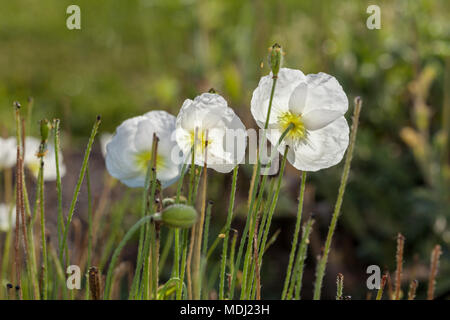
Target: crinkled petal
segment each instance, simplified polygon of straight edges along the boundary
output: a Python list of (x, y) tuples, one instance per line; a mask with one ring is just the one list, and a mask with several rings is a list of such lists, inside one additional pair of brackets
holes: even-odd
[[(271, 111), (269, 119), (269, 124), (276, 123), (278, 116), (281, 112), (288, 111), (289, 107), (289, 100), (292, 93), (299, 84), (305, 81), (305, 75), (299, 70), (285, 68), (281, 68), (279, 72), (274, 94)], [(271, 72), (269, 75), (262, 77), (257, 87), (253, 93), (251, 103), (251, 112), (259, 127), (264, 128), (267, 116), (269, 104), (273, 81), (272, 77), (273, 77)]]
[(330, 110), (341, 113), (341, 115), (344, 115), (348, 108), (348, 99), (342, 87), (337, 80), (333, 76), (323, 73), (319, 73), (317, 74), (309, 74), (306, 76), (307, 90), (307, 94), (305, 107), (302, 113), (306, 114), (314, 110), (320, 109), (321, 110)]

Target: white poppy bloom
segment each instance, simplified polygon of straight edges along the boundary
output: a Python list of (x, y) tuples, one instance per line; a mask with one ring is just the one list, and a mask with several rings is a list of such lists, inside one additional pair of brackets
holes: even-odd
[[(304, 75), (300, 70), (282, 68), (278, 75), (268, 126), (267, 137), (273, 145), (277, 144), (283, 132), (291, 125), (294, 125), (277, 148), (280, 153), (284, 153), (285, 145), (289, 146), (287, 159), (295, 168), (305, 171), (316, 171), (333, 166), (341, 161), (349, 142), (349, 128), (344, 115), (348, 108), (348, 99), (339, 82), (333, 77), (324, 73)], [(273, 80), (271, 74), (260, 79), (258, 87), (254, 90), (251, 102), (251, 112), (258, 125), (263, 129), (265, 124)]]
[(17, 149), (16, 138), (12, 137), (10, 137), (5, 139), (1, 138), (0, 139), (0, 170), (10, 168), (14, 166), (16, 162)]
[(101, 151), (104, 158), (106, 157), (106, 156), (107, 148), (106, 150), (107, 145), (111, 140), (113, 136), (113, 134), (107, 132), (100, 134), (100, 139)]
[[(40, 164), (40, 159), (36, 156), (39, 150), (40, 140), (34, 137), (29, 136), (25, 140), (25, 151), (24, 162), (25, 166), (29, 169), (36, 179), (38, 176)], [(44, 157), (44, 181), (55, 181), (57, 177), (56, 172), (55, 149), (53, 144), (47, 143), (47, 152)], [(59, 164), (60, 176), (63, 177), (66, 172), (66, 168), (63, 162), (63, 156), (61, 150), (58, 155), (59, 157)]]
[(16, 207), (11, 205), (3, 204), (5, 203), (0, 203), (0, 232), (6, 232), (11, 229), (15, 227), (16, 219)]
[[(231, 171), (235, 166), (243, 161), (245, 156), (246, 140), (246, 134), (245, 127), (240, 119), (228, 105), (225, 99), (220, 95), (213, 93), (204, 93), (192, 100), (189, 99), (185, 100), (177, 117), (176, 124), (176, 140), (178, 145), (185, 155), (186, 164), (191, 162), (191, 151), (195, 143), (194, 161), (198, 165), (203, 167), (204, 161), (206, 140), (208, 141), (207, 146), (207, 167), (210, 167), (219, 172), (226, 173)], [(197, 132), (197, 138), (194, 137)]]
[(153, 134), (155, 133), (158, 138), (156, 166), (157, 179), (160, 181), (163, 188), (168, 187), (179, 179), (181, 167), (180, 164), (173, 161), (171, 156), (172, 152), (176, 147), (176, 143), (172, 137), (175, 127), (175, 117), (164, 111), (151, 111), (143, 115), (131, 118), (126, 120), (117, 128), (115, 133), (111, 140), (106, 147), (106, 166), (109, 173), (126, 185), (130, 187), (144, 187), (149, 162), (152, 156), (152, 152)]

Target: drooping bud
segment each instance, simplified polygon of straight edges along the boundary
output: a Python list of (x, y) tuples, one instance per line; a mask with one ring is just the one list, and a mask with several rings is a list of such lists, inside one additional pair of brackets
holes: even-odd
[(272, 47), (269, 48), (269, 54), (268, 59), (269, 65), (271, 69), (274, 76), (278, 76), (277, 75), (281, 67), (283, 58), (283, 52), (281, 47), (279, 44), (275, 43)]
[(189, 228), (193, 226), (197, 220), (198, 215), (196, 210), (191, 206), (183, 204), (173, 204), (163, 209), (156, 219), (160, 221), (169, 227), (176, 228)]

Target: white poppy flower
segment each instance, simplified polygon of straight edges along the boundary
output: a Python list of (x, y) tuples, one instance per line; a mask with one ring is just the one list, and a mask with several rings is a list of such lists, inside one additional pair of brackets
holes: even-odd
[(131, 118), (126, 120), (117, 128), (115, 133), (111, 140), (106, 147), (106, 166), (109, 173), (129, 187), (143, 187), (144, 185), (149, 162), (152, 156), (152, 152), (153, 132), (158, 138), (156, 166), (157, 178), (161, 183), (163, 188), (167, 187), (177, 181), (180, 176), (180, 172), (181, 166), (173, 161), (171, 156), (172, 152), (176, 147), (176, 143), (172, 137), (175, 127), (175, 117), (164, 111), (151, 111), (143, 115)]
[[(39, 171), (40, 163), (40, 159), (35, 155), (39, 152), (40, 140), (34, 137), (26, 137), (25, 142), (25, 151), (24, 164), (31, 172), (36, 179)], [(55, 181), (57, 177), (56, 172), (55, 149), (53, 144), (47, 143), (47, 152), (44, 157), (44, 181)], [(61, 150), (58, 155), (59, 157), (59, 167), (61, 178), (66, 174), (66, 168), (63, 162), (63, 156)]]
[[(289, 145), (288, 161), (299, 170), (310, 171), (316, 171), (333, 166), (341, 161), (349, 142), (349, 128), (344, 115), (348, 108), (348, 99), (341, 86), (335, 78), (324, 73), (304, 75), (301, 71), (282, 67), (278, 75), (269, 121), (267, 136), (273, 145), (276, 145), (283, 132), (292, 124), (293, 126), (277, 149), (283, 154), (285, 146)], [(251, 104), (251, 112), (258, 125), (263, 128), (266, 121), (270, 95), (273, 80), (271, 74), (262, 78), (258, 86), (253, 93)]]
[(10, 168), (14, 166), (16, 162), (17, 149), (16, 138), (12, 137), (10, 137), (5, 139), (1, 138), (0, 139), (0, 170)]
[(113, 134), (107, 132), (100, 134), (100, 139), (101, 151), (104, 158), (106, 157), (106, 156), (107, 148), (106, 150), (107, 145), (111, 140), (113, 136)]
[(0, 204), (0, 232), (6, 232), (11, 229), (15, 227), (16, 219), (16, 207), (14, 206), (9, 205), (1, 203)]
[[(186, 163), (190, 163), (191, 159), (191, 150), (195, 143), (195, 150), (194, 159), (196, 164), (200, 166), (204, 166), (204, 160), (206, 140), (208, 141), (207, 148), (207, 166), (212, 168), (217, 171), (223, 173), (230, 172), (237, 164), (242, 162), (245, 156), (246, 140), (246, 136), (245, 127), (242, 122), (232, 109), (228, 107), (226, 100), (220, 95), (213, 93), (204, 93), (192, 100), (189, 99), (185, 100), (176, 120), (176, 138), (178, 145), (186, 156), (185, 159)], [(197, 139), (194, 138), (197, 131)]]

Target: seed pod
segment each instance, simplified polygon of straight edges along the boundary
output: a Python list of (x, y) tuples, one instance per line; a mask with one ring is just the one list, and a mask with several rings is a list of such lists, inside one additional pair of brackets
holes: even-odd
[(282, 48), (279, 44), (275, 43), (272, 47), (269, 48), (269, 65), (271, 69), (274, 76), (277, 76), (282, 64), (283, 54)]
[(160, 215), (160, 220), (166, 225), (170, 227), (177, 228), (188, 228), (192, 227), (195, 223), (197, 219), (197, 211), (191, 206), (186, 205), (182, 204), (173, 204), (163, 209)]

